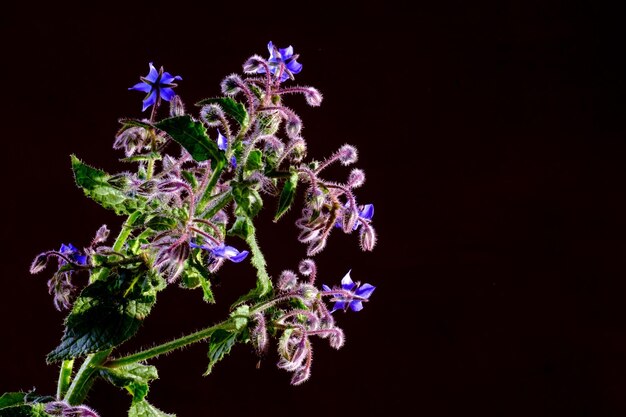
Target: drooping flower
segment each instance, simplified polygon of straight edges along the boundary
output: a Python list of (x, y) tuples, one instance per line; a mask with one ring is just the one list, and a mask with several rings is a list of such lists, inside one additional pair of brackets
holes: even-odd
[(218, 136), (217, 141), (218, 149), (223, 150), (221, 151), (226, 151), (228, 147), (228, 141), (226, 137), (222, 135), (220, 131), (218, 129)]
[(173, 88), (178, 85), (172, 82), (183, 78), (179, 76), (173, 76), (168, 72), (164, 72), (162, 66), (158, 72), (152, 63), (149, 63), (150, 71), (145, 77), (139, 77), (143, 81), (136, 84), (128, 90), (135, 90), (149, 93), (143, 101), (143, 106), (142, 111), (155, 104), (161, 98), (169, 102), (175, 95)]
[(363, 302), (368, 300), (375, 289), (375, 287), (367, 283), (363, 284), (353, 282), (350, 276), (350, 270), (341, 281), (341, 288), (332, 289), (326, 285), (322, 285), (323, 290), (334, 297), (330, 300), (335, 303), (331, 312), (342, 310), (346, 311), (348, 307), (353, 311), (359, 311), (363, 309)]
[[(280, 73), (280, 82), (284, 81), (288, 78), (293, 78), (293, 74), (297, 74), (301, 72), (303, 65), (297, 62), (298, 54), (294, 55), (292, 46), (285, 48), (276, 48), (271, 41), (268, 44), (268, 49), (270, 53), (270, 57), (268, 60), (268, 64), (273, 75), (278, 77)], [(257, 70), (258, 73), (265, 73), (265, 68), (261, 65)], [(283, 67), (281, 72), (281, 66)]]
[[(59, 248), (59, 253), (63, 254), (73, 262), (79, 265), (83, 265), (83, 266), (87, 264), (87, 256), (81, 253), (73, 244), (69, 243), (68, 245), (62, 244), (60, 250)], [(59, 257), (60, 264), (63, 265), (67, 263), (66, 261)]]
[[(361, 224), (360, 219), (368, 221), (372, 220), (374, 213), (374, 204), (366, 204), (358, 208), (358, 212), (353, 225), (351, 230), (357, 230)], [(350, 209), (350, 205), (349, 203), (344, 206), (343, 212), (344, 217), (348, 216), (348, 217), (352, 214)], [(338, 219), (335, 223), (335, 228), (342, 228), (343, 224), (342, 219)], [(347, 232), (351, 231), (348, 227)], [(347, 217), (344, 221), (348, 221)]]
[(209, 251), (215, 258), (222, 259), (226, 259), (236, 263), (243, 261), (248, 255), (250, 253), (246, 250), (240, 251), (233, 247), (223, 244), (213, 246), (205, 245), (199, 245), (193, 242), (189, 242), (189, 246), (193, 248), (197, 248)]

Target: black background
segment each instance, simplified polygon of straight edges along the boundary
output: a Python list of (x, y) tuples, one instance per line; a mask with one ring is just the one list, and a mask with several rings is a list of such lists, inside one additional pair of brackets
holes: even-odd
[[(200, 415), (374, 415), (615, 416), (626, 413), (625, 163), (624, 10), (590, 7), (579, 1), (417, 2), (413, 11), (390, 2), (378, 6), (276, 2), (205, 2), (201, 5), (153, 2), (142, 6), (93, 4), (77, 7), (27, 4), (7, 7), (0, 16), (2, 103), (2, 282), (0, 364), (0, 391), (36, 388), (43, 393), (54, 393), (57, 369), (43, 360), (60, 339), (63, 315), (55, 311), (45, 286), (46, 276), (29, 276), (28, 267), (35, 254), (68, 242), (85, 246), (103, 222), (117, 232), (122, 220), (83, 197), (73, 185), (68, 154), (110, 171), (126, 170), (111, 147), (119, 116), (140, 117), (142, 94), (126, 90), (146, 73), (150, 61), (184, 77), (177, 90), (192, 113), (194, 101), (219, 94), (219, 81), (255, 53), (265, 56), (269, 39), (281, 47), (293, 45), (304, 67), (296, 82), (319, 88), (326, 97), (321, 108), (308, 108), (301, 97), (290, 97), (288, 104), (302, 115), (311, 157), (322, 158), (344, 143), (357, 144), (367, 180), (357, 199), (377, 206), (374, 221), (380, 240), (374, 253), (361, 253), (355, 236), (336, 233), (318, 262), (322, 282), (333, 285), (351, 268), (353, 278), (378, 286), (363, 312), (337, 317), (347, 336), (346, 347), (336, 352), (317, 339), (312, 379), (301, 387), (289, 386), (290, 375), (275, 368), (272, 354), (255, 370), (257, 359), (248, 346), (240, 346), (207, 377), (202, 377), (206, 364), (205, 343), (152, 361), (161, 372), (148, 397), (157, 407), (182, 417)], [(223, 318), (231, 301), (255, 283), (251, 266), (223, 267), (216, 306), (205, 305), (198, 293), (169, 288), (136, 339), (121, 349), (126, 352), (193, 331)], [(295, 242), (294, 213), (275, 226), (270, 220), (271, 201), (259, 236), (274, 277), (283, 269), (295, 269), (305, 247)], [(130, 400), (125, 393), (99, 382), (87, 402), (105, 417), (123, 416)], [(349, 170), (338, 168), (328, 172), (341, 181)]]

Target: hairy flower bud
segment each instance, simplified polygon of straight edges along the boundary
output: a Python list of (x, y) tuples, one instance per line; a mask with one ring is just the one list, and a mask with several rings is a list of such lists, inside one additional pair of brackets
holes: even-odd
[(33, 261), (31, 265), (29, 270), (31, 274), (36, 274), (42, 271), (46, 268), (48, 259), (48, 255), (46, 253), (42, 253), (38, 255), (37, 255)]
[(170, 117), (182, 116), (185, 114), (185, 110), (184, 105), (180, 97), (181, 96), (175, 95), (173, 99), (170, 102)]
[(247, 59), (243, 66), (244, 73), (252, 74), (256, 73), (260, 70), (263, 70), (267, 64), (263, 65), (266, 61), (258, 55), (254, 55)]
[(288, 136), (292, 138), (296, 138), (300, 134), (302, 127), (302, 123), (300, 119), (297, 117), (293, 116), (289, 118), (288, 118), (285, 125), (285, 130)]
[(299, 267), (299, 271), (302, 275), (307, 276), (315, 276), (317, 268), (315, 262), (311, 259), (305, 259), (300, 262)]
[(233, 96), (241, 92), (241, 85), (243, 85), (243, 80), (236, 74), (231, 74), (224, 79), (221, 83), (221, 91), (226, 95)]
[(93, 240), (92, 245), (93, 245), (105, 242), (108, 238), (110, 231), (107, 227), (106, 225), (102, 225), (98, 230), (96, 233), (96, 235)]
[(165, 181), (160, 183), (159, 183), (157, 187), (160, 192), (171, 193), (176, 192), (182, 189), (184, 189), (188, 187), (184, 182), (180, 181)]
[(282, 272), (278, 281), (278, 288), (283, 291), (288, 291), (294, 288), (297, 284), (298, 279), (296, 274), (292, 271), (286, 270)]
[(306, 143), (303, 140), (299, 139), (292, 145), (292, 148), (290, 158), (292, 161), (298, 163), (302, 161), (306, 155), (307, 149)]
[(262, 354), (266, 352), (268, 347), (268, 336), (264, 317), (262, 313), (257, 313), (253, 315), (252, 319), (256, 322), (256, 326), (252, 329), (251, 334), (251, 338), (252, 342), (256, 349), (259, 354)]
[(363, 251), (372, 251), (376, 243), (377, 239), (376, 234), (374, 229), (371, 225), (367, 224), (362, 224), (360, 236), (360, 245)]
[(356, 162), (358, 157), (357, 149), (354, 146), (345, 144), (341, 147), (338, 152), (339, 159), (342, 165), (346, 166), (352, 164)]
[(344, 345), (345, 341), (345, 337), (344, 333), (341, 329), (337, 328), (332, 328), (334, 329), (329, 330), (329, 342), (330, 346), (336, 349), (339, 349)]
[(107, 181), (110, 185), (121, 190), (125, 190), (132, 184), (132, 180), (129, 173), (119, 173), (121, 174), (112, 175)]
[(321, 238), (319, 239), (314, 241), (308, 246), (307, 251), (307, 256), (313, 256), (319, 253), (325, 248), (326, 244), (326, 238)]
[(139, 151), (148, 144), (148, 137), (149, 139), (148, 131), (142, 127), (134, 126), (120, 132), (116, 137), (113, 147), (115, 149), (123, 149), (126, 157), (131, 157), (138, 149)]
[(343, 211), (342, 224), (342, 228), (345, 233), (350, 233), (353, 231), (357, 221), (359, 217), (359, 213), (357, 210), (353, 210), (349, 204)]
[(217, 127), (221, 125), (224, 118), (224, 114), (223, 110), (219, 105), (215, 104), (207, 104), (201, 108), (200, 113), (200, 117), (205, 123), (209, 127)]
[(297, 239), (301, 242), (304, 243), (308, 243), (319, 239), (320, 238), (321, 230), (319, 229), (304, 229), (299, 235)]
[(295, 372), (291, 380), (291, 384), (294, 385), (299, 385), (307, 381), (310, 376), (310, 367), (308, 366), (304, 366), (295, 371)]
[(353, 188), (357, 188), (362, 186), (365, 181), (365, 175), (363, 170), (359, 169), (353, 169), (350, 173), (347, 184), (348, 187)]
[(305, 98), (307, 102), (310, 106), (316, 107), (321, 105), (322, 99), (323, 98), (321, 93), (316, 89), (311, 87), (307, 87), (304, 94), (305, 94)]

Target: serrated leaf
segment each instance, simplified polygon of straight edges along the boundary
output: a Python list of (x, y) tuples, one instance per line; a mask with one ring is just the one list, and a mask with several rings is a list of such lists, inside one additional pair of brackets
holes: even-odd
[(150, 366), (137, 363), (132, 364), (116, 368), (104, 368), (99, 371), (99, 375), (104, 378), (117, 387), (126, 389), (133, 397), (133, 402), (140, 401), (144, 399), (148, 392), (149, 388), (149, 382), (158, 378), (157, 370), (154, 366)]
[(177, 417), (173, 414), (169, 414), (162, 411), (158, 409), (149, 403), (145, 400), (134, 402), (131, 406), (129, 413), (129, 417)]
[(43, 404), (22, 404), (8, 407), (0, 409), (0, 417), (51, 417), (51, 415), (45, 412)]
[(258, 191), (245, 184), (237, 183), (232, 183), (232, 193), (237, 206), (236, 214), (239, 216), (243, 215), (252, 218), (256, 216), (263, 206), (263, 202), (261, 196)]
[(0, 396), (0, 409), (19, 404), (21, 404), (24, 402), (24, 398), (26, 394), (22, 392), (8, 392)]
[(79, 160), (75, 155), (71, 155), (71, 162), (76, 184), (83, 189), (85, 195), (89, 197), (104, 207), (115, 211), (117, 215), (131, 214), (143, 205), (143, 201), (137, 198), (131, 198), (125, 195), (123, 191), (115, 187), (107, 181), (112, 177), (103, 171), (92, 167)]
[(240, 103), (229, 97), (220, 97), (218, 98), (208, 98), (200, 101), (195, 105), (202, 106), (208, 104), (217, 104), (221, 107), (225, 114), (230, 116), (242, 127), (246, 127), (249, 123), (249, 116), (244, 105)]
[(236, 236), (240, 237), (245, 240), (248, 237), (250, 228), (247, 217), (243, 216), (238, 216), (233, 224), (227, 233), (230, 236)]
[(204, 374), (205, 376), (210, 374), (215, 364), (228, 354), (235, 343), (237, 335), (237, 333), (227, 331), (222, 329), (217, 329), (211, 336), (209, 340), (209, 350), (208, 354), (209, 362), (207, 370)]
[(274, 221), (278, 221), (283, 214), (288, 211), (291, 206), (293, 202), (295, 197), (298, 180), (298, 172), (292, 172), (287, 180), (286, 180), (280, 195), (279, 200), (277, 212), (274, 218)]
[(210, 303), (216, 303), (211, 289), (211, 285), (209, 279), (210, 274), (202, 262), (201, 251), (194, 251), (185, 263), (185, 267), (182, 276), (183, 287), (191, 289), (201, 287), (203, 291), (203, 301)]
[(224, 167), (226, 160), (224, 153), (219, 150), (217, 144), (208, 137), (205, 127), (201, 122), (196, 121), (187, 115), (164, 119), (154, 125), (164, 131), (189, 152), (195, 161), (202, 161), (211, 160), (213, 170), (220, 170)]
[(156, 291), (154, 278), (148, 272), (128, 269), (118, 269), (116, 273), (108, 277), (105, 282), (101, 280), (94, 282), (85, 288), (77, 299), (71, 312), (65, 322), (66, 328), (60, 344), (47, 357), (48, 362), (73, 358), (119, 345), (135, 334), (156, 301)]

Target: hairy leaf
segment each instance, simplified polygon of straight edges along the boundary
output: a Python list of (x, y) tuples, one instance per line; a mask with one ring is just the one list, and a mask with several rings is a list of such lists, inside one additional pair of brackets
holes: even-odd
[(211, 160), (213, 170), (219, 171), (224, 167), (226, 160), (224, 153), (220, 151), (216, 143), (209, 138), (203, 124), (193, 119), (187, 115), (164, 119), (154, 125), (164, 131), (189, 152), (196, 161), (202, 161)]
[(72, 167), (76, 183), (84, 191), (85, 195), (89, 197), (104, 207), (115, 211), (117, 215), (130, 214), (134, 212), (143, 205), (143, 201), (137, 198), (130, 198), (119, 188), (112, 185), (107, 181), (112, 177), (103, 171), (92, 167), (82, 162), (73, 154), (71, 158)]
[(207, 370), (204, 374), (205, 376), (210, 374), (215, 364), (228, 354), (235, 343), (237, 335), (237, 333), (227, 331), (222, 329), (217, 329), (211, 336), (209, 342), (209, 353), (208, 351), (209, 364)]
[(209, 272), (203, 264), (202, 255), (202, 251), (198, 250), (193, 252), (186, 262), (181, 282), (183, 287), (191, 289), (201, 287), (203, 291), (203, 298), (205, 302), (212, 303), (216, 303), (211, 289), (211, 285), (209, 280), (210, 274)]
[(240, 237), (245, 240), (249, 234), (249, 223), (248, 225), (249, 219), (245, 216), (238, 216), (235, 221), (231, 227), (227, 232), (229, 236), (236, 236)]
[(16, 405), (0, 409), (0, 417), (52, 417), (44, 411), (44, 404), (22, 404), (20, 405)]
[(295, 197), (298, 180), (298, 173), (294, 171), (290, 175), (288, 179), (286, 180), (279, 198), (278, 209), (273, 221), (277, 221), (284, 213), (288, 211), (291, 206), (293, 202)]
[(117, 269), (115, 273), (110, 275), (105, 281), (101, 280), (94, 282), (85, 288), (74, 304), (72, 311), (65, 321), (66, 328), (60, 344), (47, 357), (48, 362), (68, 359), (109, 348), (119, 345), (135, 334), (156, 301), (156, 289), (159, 284), (155, 278), (144, 271), (133, 269)]
[(129, 410), (129, 417), (175, 417), (175, 415), (166, 413), (158, 409), (149, 403), (145, 400), (141, 400), (143, 401), (134, 402)]
[(247, 172), (258, 170), (262, 170), (264, 165), (262, 158), (262, 152), (257, 149), (251, 151), (249, 155), (246, 163), (245, 170)]
[(237, 210), (236, 214), (239, 216), (244, 215), (250, 218), (255, 217), (261, 209), (263, 205), (262, 199), (258, 191), (245, 184), (239, 183), (232, 183), (232, 191), (234, 199), (237, 204)]
[(217, 98), (211, 98), (203, 99), (195, 105), (202, 106), (208, 104), (217, 104), (223, 109), (224, 113), (232, 117), (242, 128), (247, 126), (249, 123), (249, 116), (244, 105), (241, 103), (229, 97), (221, 97)]
[(116, 368), (104, 368), (99, 371), (100, 376), (104, 378), (117, 387), (126, 389), (133, 397), (133, 402), (144, 400), (149, 390), (149, 382), (158, 378), (157, 370), (154, 366), (150, 366), (137, 363), (132, 364)]

